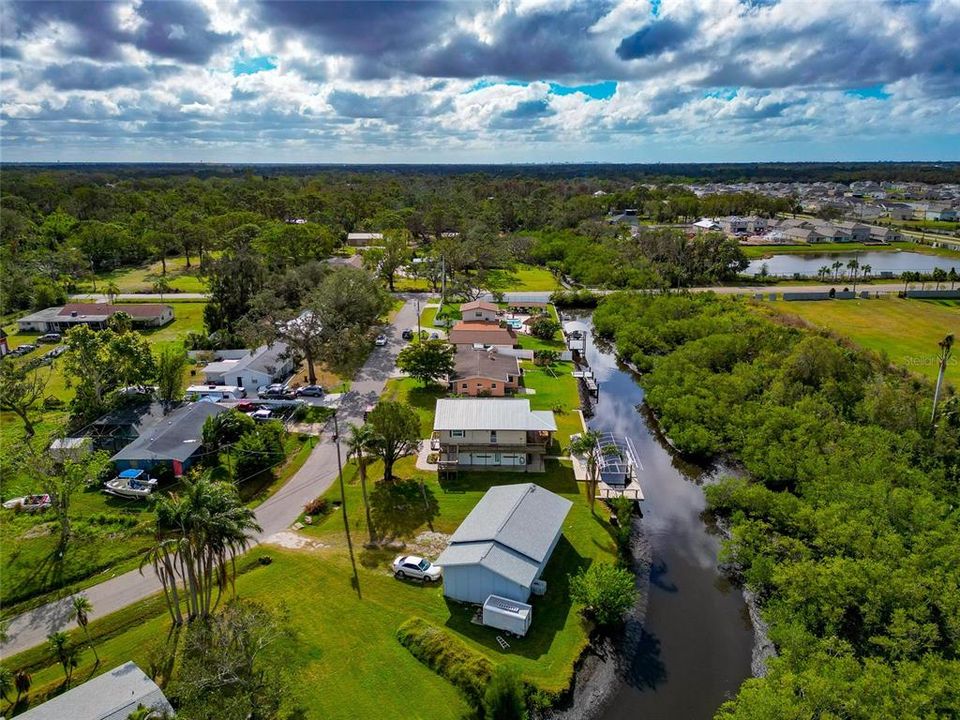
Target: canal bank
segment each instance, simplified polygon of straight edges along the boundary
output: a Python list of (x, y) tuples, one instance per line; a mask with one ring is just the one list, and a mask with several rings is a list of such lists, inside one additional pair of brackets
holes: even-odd
[(599, 638), (578, 668), (570, 707), (552, 717), (561, 718), (599, 718), (606, 720), (688, 718), (692, 720), (711, 718), (721, 703), (735, 694), (742, 681), (750, 676), (755, 638), (748, 608), (739, 589), (730, 584), (717, 566), (721, 530), (707, 521), (702, 485), (717, 472), (690, 465), (677, 457), (657, 431), (654, 420), (642, 411), (643, 391), (632, 372), (618, 364), (612, 352), (596, 347), (589, 317), (581, 316), (566, 324), (567, 329), (582, 329), (591, 334), (586, 357), (602, 387), (589, 427), (632, 439), (644, 468), (640, 478), (645, 493), (644, 518), (636, 520), (632, 547), (640, 600), (619, 637)]

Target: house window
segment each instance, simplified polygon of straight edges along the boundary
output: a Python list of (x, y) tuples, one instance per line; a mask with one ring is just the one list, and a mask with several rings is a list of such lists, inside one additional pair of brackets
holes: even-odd
[(490, 431), (490, 444), (496, 444), (497, 442), (497, 431), (493, 430), (494, 431)]
[(466, 383), (462, 383), (462, 389), (464, 389), (464, 390), (468, 389), (468, 384)]
[(465, 431), (461, 430), (451, 430), (450, 433), (451, 438), (464, 438), (465, 436)]
[(495, 389), (497, 388), (497, 384), (495, 383), (491, 383), (491, 389)]

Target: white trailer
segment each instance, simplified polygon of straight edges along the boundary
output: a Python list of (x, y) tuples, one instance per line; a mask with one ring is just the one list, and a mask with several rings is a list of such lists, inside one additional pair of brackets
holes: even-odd
[(246, 397), (246, 390), (238, 386), (207, 384), (205, 385), (195, 385), (191, 386), (186, 389), (186, 395), (188, 398), (195, 397), (202, 400), (207, 399), (211, 399), (215, 401), (230, 400), (239, 400)]
[(499, 629), (520, 637), (524, 636), (529, 629), (532, 619), (532, 606), (528, 604), (495, 595), (489, 595), (483, 605), (482, 610), (482, 619), (483, 625)]

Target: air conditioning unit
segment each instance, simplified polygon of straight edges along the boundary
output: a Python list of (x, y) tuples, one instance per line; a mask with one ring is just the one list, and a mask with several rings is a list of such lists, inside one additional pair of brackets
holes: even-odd
[(546, 581), (541, 579), (537, 579), (532, 582), (531, 587), (531, 593), (537, 596), (541, 596), (545, 595), (547, 589), (547, 585)]

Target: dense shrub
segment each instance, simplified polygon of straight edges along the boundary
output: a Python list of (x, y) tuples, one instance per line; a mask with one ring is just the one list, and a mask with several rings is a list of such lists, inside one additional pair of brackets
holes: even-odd
[(472, 650), (452, 635), (418, 617), (414, 617), (403, 623), (397, 630), (397, 639), (415, 657), (462, 691), (472, 703), (478, 706), (482, 703), (487, 685), (493, 673), (493, 665), (487, 658)]
[(583, 613), (601, 626), (610, 626), (619, 623), (636, 601), (635, 577), (631, 572), (608, 563), (595, 562), (586, 569), (582, 569), (578, 574), (570, 577), (570, 593), (572, 598), (583, 606)]
[(484, 694), (483, 705), (486, 720), (524, 720), (527, 716), (525, 690), (522, 682), (514, 670), (504, 666), (499, 666), (493, 674)]

